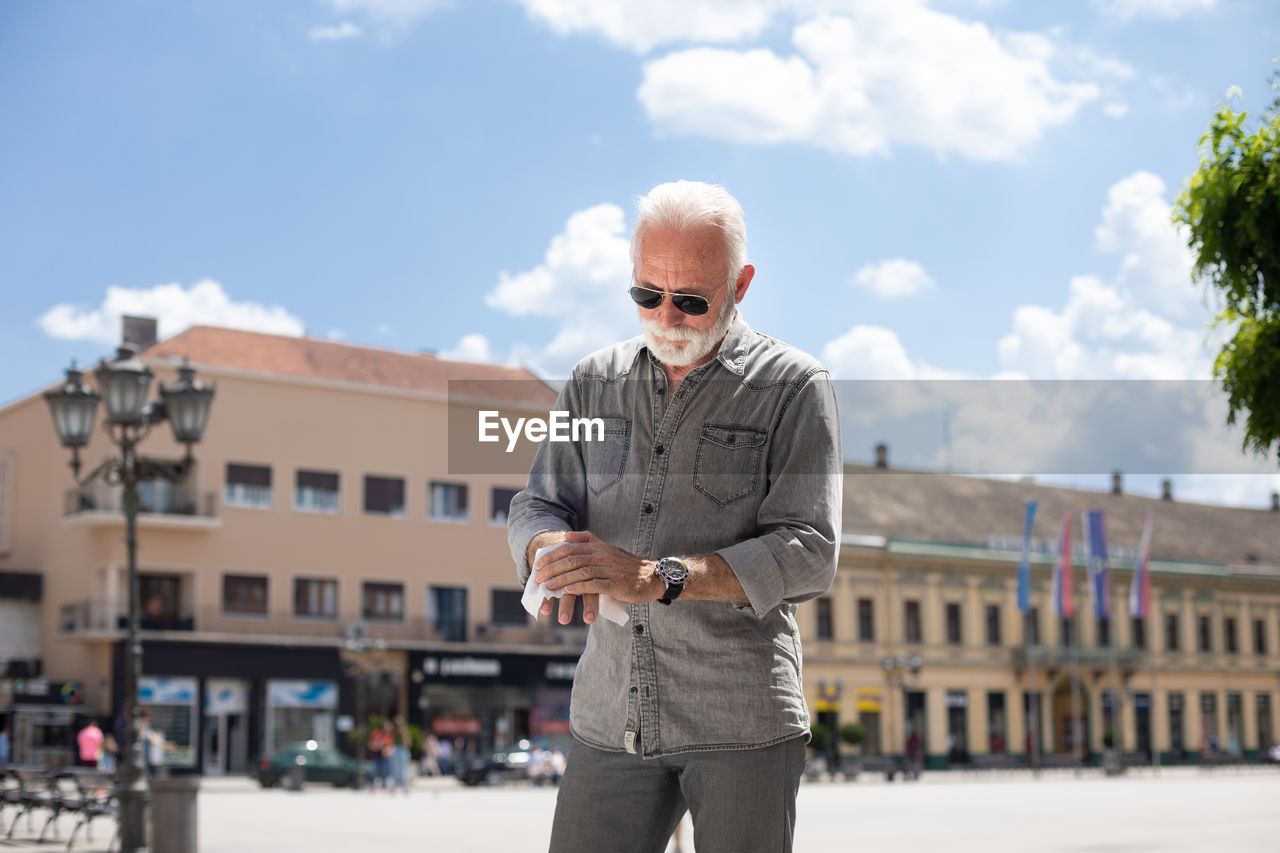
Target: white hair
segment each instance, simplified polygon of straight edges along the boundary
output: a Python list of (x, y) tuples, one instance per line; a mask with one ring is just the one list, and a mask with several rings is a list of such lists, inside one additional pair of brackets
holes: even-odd
[(724, 187), (700, 182), (682, 180), (658, 185), (638, 200), (638, 216), (631, 235), (630, 254), (633, 267), (637, 262), (641, 236), (647, 227), (661, 227), (684, 233), (706, 226), (717, 227), (723, 237), (725, 254), (728, 265), (726, 282), (732, 287), (747, 263), (745, 222), (740, 204)]

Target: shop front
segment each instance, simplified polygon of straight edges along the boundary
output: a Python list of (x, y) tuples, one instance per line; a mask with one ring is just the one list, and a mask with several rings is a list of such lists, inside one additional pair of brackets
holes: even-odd
[(42, 678), (13, 680), (10, 697), (12, 716), (10, 728), (12, 763), (45, 767), (55, 767), (76, 764), (75, 735), (89, 718), (98, 718), (98, 714), (84, 707), (84, 692), (80, 683), (75, 681), (57, 682)]
[(566, 746), (571, 738), (569, 728), (569, 703), (577, 656), (504, 653), (486, 654), (411, 652), (410, 665), (415, 677), (411, 679), (417, 690), (416, 720), (425, 730), (451, 742), (454, 750), (482, 752), (515, 744), (523, 739), (540, 740), (550, 745)]

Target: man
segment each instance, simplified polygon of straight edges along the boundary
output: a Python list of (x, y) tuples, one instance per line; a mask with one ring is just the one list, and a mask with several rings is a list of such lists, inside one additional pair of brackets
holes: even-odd
[[(736, 311), (754, 278), (740, 205), (724, 188), (684, 181), (657, 186), (641, 202), (631, 244), (634, 299), (644, 335), (589, 355), (575, 367), (555, 407), (573, 416), (603, 419), (604, 441), (546, 442), (539, 447), (526, 488), (510, 504), (509, 539), (522, 584), (530, 577), (560, 594), (559, 621), (567, 624), (578, 603), (590, 628), (571, 696), (571, 725), (576, 741), (560, 788), (551, 841), (551, 851), (662, 851), (686, 808), (691, 813), (698, 852), (791, 851), (796, 797), (809, 727), (800, 674), (801, 657), (794, 605), (824, 593), (834, 576), (840, 526), (841, 462), (837, 409), (827, 373), (813, 358), (751, 330)], [(627, 624), (597, 619), (602, 593), (627, 605)], [(554, 599), (547, 598), (540, 611), (550, 615)]]

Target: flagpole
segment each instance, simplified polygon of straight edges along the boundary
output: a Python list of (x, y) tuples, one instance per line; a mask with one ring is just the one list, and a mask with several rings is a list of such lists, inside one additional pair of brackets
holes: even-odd
[(1118, 631), (1113, 619), (1114, 609), (1108, 613), (1108, 645), (1111, 680), (1110, 689), (1112, 698), (1111, 703), (1112, 744), (1113, 762), (1108, 774), (1119, 774), (1123, 772), (1123, 723), (1120, 705), (1120, 687), (1116, 643)]
[(1157, 672), (1156, 659), (1154, 645), (1154, 627), (1148, 634), (1147, 640), (1151, 671), (1151, 689), (1148, 712), (1149, 716), (1150, 735), (1152, 755), (1152, 765), (1154, 772), (1158, 776), (1160, 767), (1159, 752), (1156, 742), (1155, 733)]
[(1074, 761), (1077, 776), (1081, 773), (1083, 764), (1082, 741), (1083, 729), (1081, 722), (1079, 668), (1079, 642), (1074, 617), (1072, 617), (1071, 646), (1072, 680), (1071, 688), (1072, 726), (1072, 738)]

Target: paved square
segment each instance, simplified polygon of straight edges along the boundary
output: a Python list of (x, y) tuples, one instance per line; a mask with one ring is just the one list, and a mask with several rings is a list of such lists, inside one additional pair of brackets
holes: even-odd
[[(1201, 853), (1280, 850), (1280, 768), (1237, 771), (1173, 768), (1154, 776), (1149, 770), (1133, 771), (1121, 779), (1106, 779), (1093, 770), (1079, 777), (1067, 771), (1049, 772), (1034, 782), (1027, 774), (926, 774), (920, 782), (887, 784), (877, 777), (842, 783), (807, 783), (800, 788), (796, 850), (802, 853), (855, 850), (946, 851), (950, 853), (1181, 851)], [(199, 803), (200, 853), (422, 853), (546, 853), (555, 788), (464, 788), (448, 780), (418, 780), (408, 796), (343, 790), (313, 785), (300, 792), (261, 790), (244, 779), (210, 779), (203, 782)], [(76, 851), (103, 851), (111, 829), (106, 821), (98, 821), (93, 844), (77, 843)], [(8, 846), (0, 839), (0, 849), (42, 849), (24, 842), (25, 819)], [(64, 819), (60, 826), (63, 845), (71, 825)], [(685, 850), (694, 849), (686, 828)]]

